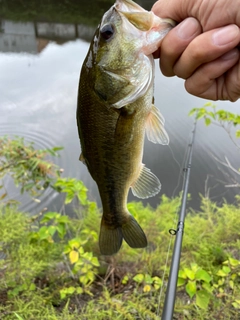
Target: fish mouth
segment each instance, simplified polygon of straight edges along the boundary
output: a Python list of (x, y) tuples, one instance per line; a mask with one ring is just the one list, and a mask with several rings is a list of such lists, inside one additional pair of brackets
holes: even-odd
[(145, 12), (146, 10), (144, 9), (139, 5), (131, 0), (117, 0), (115, 4), (115, 8), (120, 11), (127, 12)]
[(169, 24), (172, 28), (173, 27), (177, 24), (171, 19), (160, 19), (160, 18), (155, 16), (155, 15), (152, 11), (148, 11), (143, 8), (136, 3), (131, 0), (117, 0), (115, 5), (115, 9), (122, 15), (131, 23), (138, 29), (142, 31), (149, 31), (152, 27), (153, 29), (156, 19), (156, 18), (161, 20), (162, 24), (163, 23)]
[(124, 16), (131, 23), (140, 30), (142, 31), (146, 31), (150, 29), (152, 25), (153, 19), (151, 12), (149, 12), (144, 9), (136, 3), (130, 0), (117, 0), (115, 5), (115, 9), (117, 10), (119, 14)]

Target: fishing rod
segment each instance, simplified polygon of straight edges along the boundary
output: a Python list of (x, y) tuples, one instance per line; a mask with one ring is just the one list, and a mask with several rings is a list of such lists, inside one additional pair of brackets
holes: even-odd
[(195, 139), (196, 127), (197, 120), (195, 120), (190, 144), (188, 146), (188, 152), (186, 164), (187, 164), (183, 170), (184, 174), (183, 188), (183, 192), (180, 211), (179, 218), (177, 226), (177, 230), (172, 229), (168, 230), (171, 235), (176, 235), (172, 260), (167, 288), (164, 304), (162, 315), (162, 320), (172, 320), (174, 309), (176, 294), (177, 283), (179, 267), (181, 254), (182, 244), (184, 229), (184, 224), (186, 213), (186, 208), (188, 189), (189, 186), (190, 172), (192, 161), (193, 147)]

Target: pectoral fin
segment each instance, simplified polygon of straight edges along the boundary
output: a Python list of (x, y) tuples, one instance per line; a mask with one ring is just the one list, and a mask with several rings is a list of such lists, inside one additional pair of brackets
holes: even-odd
[(86, 164), (86, 162), (84, 157), (82, 153), (81, 153), (79, 157), (79, 161), (81, 161), (85, 166)]
[(164, 119), (159, 110), (153, 105), (152, 104), (152, 109), (148, 117), (146, 125), (146, 132), (148, 140), (154, 143), (162, 144), (165, 145), (169, 144), (169, 138), (167, 133), (164, 128)]
[(87, 160), (83, 155), (83, 153), (81, 153), (79, 157), (79, 159), (84, 165), (88, 166), (88, 164)]
[(158, 178), (147, 168), (143, 165), (140, 174), (138, 178), (132, 186), (131, 186), (133, 194), (137, 197), (142, 198), (146, 198), (151, 197), (155, 195), (159, 192), (161, 188), (161, 184)]

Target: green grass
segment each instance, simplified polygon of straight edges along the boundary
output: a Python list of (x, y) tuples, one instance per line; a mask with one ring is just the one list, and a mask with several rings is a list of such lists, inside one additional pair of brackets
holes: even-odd
[[(0, 261), (0, 309), (1, 319), (22, 319), (26, 320), (63, 319), (158, 319), (157, 314), (160, 288), (153, 279), (162, 280), (170, 238), (168, 230), (173, 227), (180, 201), (179, 197), (172, 199), (162, 196), (160, 205), (154, 210), (150, 206), (144, 207), (142, 203), (129, 203), (129, 209), (148, 235), (149, 245), (148, 249), (134, 250), (124, 244), (119, 253), (111, 258), (99, 255), (97, 234), (100, 222), (100, 214), (95, 204), (91, 202), (84, 206), (76, 216), (63, 224), (66, 232), (61, 238), (57, 232), (51, 235), (52, 226), (58, 226), (59, 217), (46, 223), (41, 223), (42, 216), (31, 218), (28, 214), (19, 212), (16, 207), (10, 206), (1, 207), (0, 220), (0, 251), (4, 252), (6, 258)], [(221, 208), (203, 197), (201, 212), (189, 212), (186, 221), (180, 270), (189, 269), (192, 262), (212, 276), (210, 285), (213, 290), (207, 308), (199, 308), (195, 296), (190, 298), (184, 285), (178, 288), (175, 312), (176, 319), (238, 319), (240, 302), (238, 306), (240, 287), (240, 244), (239, 236), (240, 224), (240, 204), (230, 205), (225, 202)], [(71, 263), (66, 248), (72, 239), (82, 248), (76, 263)], [(225, 270), (224, 262), (230, 258), (239, 262), (236, 266), (230, 266), (231, 271), (227, 275), (220, 276), (219, 270)], [(61, 299), (61, 290), (73, 287), (74, 292), (67, 294)], [(167, 265), (167, 271), (164, 282), (168, 279), (170, 260)], [(197, 281), (198, 290), (202, 289), (203, 281)], [(42, 226), (47, 230), (48, 237), (43, 236)], [(163, 305), (163, 296), (160, 303), (160, 315)], [(234, 277), (234, 287), (230, 281)], [(77, 219), (80, 213), (83, 219)], [(78, 294), (76, 288), (81, 288)], [(88, 269), (83, 273), (87, 265)], [(97, 259), (100, 265), (96, 264)]]

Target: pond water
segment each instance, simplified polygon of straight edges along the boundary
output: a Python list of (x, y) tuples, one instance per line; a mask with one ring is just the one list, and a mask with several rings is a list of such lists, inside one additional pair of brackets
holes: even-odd
[[(80, 149), (76, 121), (76, 103), (80, 68), (86, 55), (92, 35), (102, 14), (110, 5), (111, 1), (88, 1), (88, 7), (85, 1), (79, 1), (77, 11), (82, 14), (78, 18), (73, 14), (66, 15), (66, 10), (61, 14), (60, 9), (54, 7), (57, 1), (52, 1), (53, 11), (49, 13), (38, 11), (37, 7), (28, 9), (28, 5), (36, 6), (37, 2), (29, 1), (25, 8), (18, 7), (19, 2), (10, 0), (3, 13), (0, 28), (0, 135), (17, 135), (25, 137), (26, 141), (34, 141), (37, 148), (47, 148), (57, 146), (63, 146), (64, 150), (60, 152), (61, 157), (51, 159), (64, 169), (63, 176), (82, 179), (89, 189), (89, 196), (100, 204), (97, 188), (86, 168), (79, 160)], [(159, 71), (156, 60), (155, 95), (155, 104), (161, 111), (166, 121), (165, 127), (170, 137), (170, 146), (159, 146), (146, 141), (144, 153), (144, 162), (159, 178), (162, 183), (161, 194), (147, 200), (151, 205), (156, 206), (160, 201), (160, 195), (175, 196), (181, 190), (182, 184), (181, 176), (188, 144), (193, 126), (193, 118), (188, 118), (188, 112), (194, 107), (201, 107), (206, 101), (189, 95), (184, 89), (184, 83), (181, 79), (164, 77)], [(214, 126), (206, 127), (201, 120), (197, 125), (197, 131), (195, 143), (189, 189), (192, 198), (189, 205), (194, 208), (198, 208), (200, 201), (199, 193), (204, 194), (208, 191), (211, 199), (220, 202), (225, 198), (232, 203), (237, 190), (232, 188), (226, 188), (225, 184), (231, 182), (221, 170), (225, 170), (231, 178), (232, 174), (216, 163), (211, 154), (221, 159), (226, 155), (234, 167), (239, 167), (239, 156), (227, 135), (221, 128)], [(41, 198), (41, 203), (35, 203), (25, 195), (20, 194), (10, 181), (6, 180), (6, 187), (10, 195), (22, 202), (22, 209), (33, 213), (38, 212), (43, 208), (58, 209), (61, 204), (53, 191), (47, 190)], [(240, 102), (233, 103), (227, 102), (216, 102), (218, 107), (236, 112), (240, 111)], [(149, 10), (154, 1), (137, 1)], [(71, 10), (72, 13), (75, 1), (69, 1)], [(129, 193), (129, 200), (138, 200)]]

